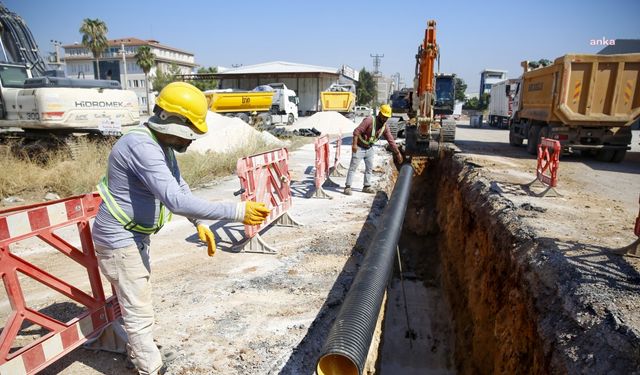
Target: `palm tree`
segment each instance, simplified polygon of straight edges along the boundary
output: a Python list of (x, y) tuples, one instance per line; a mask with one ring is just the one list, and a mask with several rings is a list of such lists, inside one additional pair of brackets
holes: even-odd
[(97, 78), (100, 79), (99, 58), (101, 54), (108, 46), (108, 41), (106, 35), (108, 31), (107, 25), (101, 19), (93, 19), (85, 18), (79, 30), (82, 35), (82, 45), (91, 51), (96, 62), (97, 74)]
[(155, 60), (156, 56), (151, 50), (149, 46), (142, 46), (137, 49), (135, 56), (137, 65), (142, 69), (145, 75), (146, 100), (147, 106), (147, 113), (150, 114), (149, 91), (148, 73), (155, 64)]

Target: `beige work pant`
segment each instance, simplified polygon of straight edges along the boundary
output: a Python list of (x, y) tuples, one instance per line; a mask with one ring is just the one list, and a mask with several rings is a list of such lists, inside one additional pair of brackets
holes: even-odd
[(154, 315), (152, 301), (152, 290), (150, 279), (149, 246), (144, 243), (123, 248), (113, 249), (102, 248), (96, 245), (96, 253), (100, 270), (110, 283), (114, 286), (121, 309), (124, 322), (124, 328), (128, 336), (128, 342), (127, 351), (130, 358), (140, 373), (144, 375), (156, 375), (162, 366), (161, 355), (153, 339)]

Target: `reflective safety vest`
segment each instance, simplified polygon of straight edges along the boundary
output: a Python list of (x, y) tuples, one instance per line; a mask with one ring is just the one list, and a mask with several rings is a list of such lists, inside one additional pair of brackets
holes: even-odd
[[(379, 139), (377, 134), (376, 133), (376, 117), (372, 115), (372, 126), (371, 135), (369, 139), (370, 140), (366, 140), (360, 135), (359, 134), (358, 138), (364, 145), (369, 146), (370, 146), (376, 143), (378, 139)], [(386, 126), (386, 123), (383, 125), (379, 134), (381, 135), (384, 131)]]
[[(100, 182), (97, 186), (98, 192), (110, 214), (123, 225), (124, 229), (145, 234), (152, 234), (156, 233), (163, 227), (165, 223), (171, 220), (172, 213), (165, 209), (165, 205), (160, 202), (160, 211), (158, 221), (153, 227), (146, 227), (138, 224), (125, 213), (115, 200), (108, 188), (108, 168), (106, 173), (102, 178)], [(152, 132), (145, 126), (145, 127), (131, 129), (127, 134), (135, 132), (148, 135), (157, 143), (159, 143)], [(175, 159), (175, 155), (172, 149), (169, 149), (169, 159), (171, 166), (172, 174), (175, 174), (172, 168)]]

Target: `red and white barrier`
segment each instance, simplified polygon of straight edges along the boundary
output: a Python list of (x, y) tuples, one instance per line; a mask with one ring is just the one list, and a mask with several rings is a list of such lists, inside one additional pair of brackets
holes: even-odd
[[(52, 202), (19, 207), (0, 211), (0, 270), (12, 311), (0, 335), (0, 374), (35, 374), (84, 343), (90, 338), (96, 335), (121, 315), (115, 295), (105, 299), (90, 231), (89, 220), (96, 215), (101, 199), (97, 193), (67, 198)], [(21, 257), (11, 252), (10, 244), (33, 237), (37, 237), (78, 264), (86, 269), (91, 289), (91, 295), (31, 264)], [(68, 322), (63, 322), (29, 307), (21, 286), (19, 275), (24, 275), (84, 306), (84, 311)], [(25, 321), (38, 325), (50, 332), (16, 351), (10, 352), (16, 345), (16, 339)], [(56, 231), (69, 226), (77, 226), (81, 248), (77, 248), (58, 235)]]
[(540, 182), (547, 189), (541, 193), (535, 195), (543, 196), (551, 191), (557, 196), (562, 196), (555, 189), (558, 182), (559, 159), (561, 151), (561, 146), (559, 141), (547, 138), (542, 138), (541, 142), (538, 146), (538, 150), (536, 172), (536, 179), (529, 184), (528, 185), (530, 186), (535, 183)]
[(292, 204), (292, 199), (290, 187), (290, 178), (288, 166), (289, 158), (288, 151), (284, 148), (246, 157), (238, 160), (236, 170), (243, 192), (241, 196), (243, 201), (253, 201), (265, 203), (272, 212), (263, 224), (255, 226), (245, 225), (245, 233), (247, 240), (239, 245), (243, 250), (274, 253), (278, 251), (265, 243), (258, 232), (273, 224), (283, 226), (300, 226), (287, 212)]
[(310, 197), (331, 199), (333, 198), (324, 191), (323, 186), (334, 187), (339, 186), (329, 179), (330, 165), (330, 156), (329, 139), (327, 135), (316, 138), (314, 142), (315, 154), (315, 163), (314, 186), (307, 195)]
[(340, 161), (341, 150), (342, 142), (342, 134), (340, 134), (337, 139), (335, 148), (336, 148), (333, 167), (331, 167), (329, 176), (336, 177), (344, 177), (344, 172), (347, 168), (342, 165)]

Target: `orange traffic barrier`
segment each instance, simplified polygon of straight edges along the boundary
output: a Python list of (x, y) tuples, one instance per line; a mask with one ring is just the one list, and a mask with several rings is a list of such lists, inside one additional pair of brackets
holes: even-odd
[(561, 151), (561, 146), (559, 141), (547, 138), (542, 138), (538, 148), (536, 174), (536, 179), (527, 185), (530, 186), (535, 183), (539, 182), (546, 188), (543, 192), (535, 195), (542, 196), (547, 195), (551, 190), (557, 197), (562, 195), (555, 190), (558, 182), (559, 158)]
[[(35, 374), (95, 336), (121, 315), (115, 295), (105, 298), (91, 235), (89, 220), (95, 216), (101, 200), (97, 192), (44, 203), (18, 207), (0, 211), (0, 272), (11, 308), (11, 312), (0, 336), (0, 374)], [(85, 269), (91, 289), (91, 294), (39, 268), (13, 252), (11, 248), (17, 242), (32, 238), (37, 238), (68, 257), (73, 262)], [(38, 282), (52, 292), (56, 292), (83, 306), (83, 311), (69, 321), (61, 321), (29, 305), (30, 296), (25, 295), (19, 275), (25, 275)], [(46, 334), (23, 346), (22, 331), (25, 324), (41, 326)], [(56, 232), (75, 225), (78, 234), (80, 247), (74, 245)]]
[(342, 177), (344, 176), (344, 172), (347, 168), (342, 165), (340, 161), (342, 141), (342, 134), (340, 134), (336, 140), (336, 144), (335, 148), (336, 148), (333, 167), (331, 167), (329, 176), (336, 177), (334, 176)]
[(292, 227), (302, 226), (290, 217), (288, 211), (292, 204), (292, 197), (290, 187), (290, 178), (288, 165), (289, 156), (286, 148), (276, 150), (246, 157), (238, 160), (236, 171), (240, 181), (242, 191), (241, 200), (246, 201), (264, 202), (272, 212), (263, 224), (252, 226), (246, 224), (244, 228), (246, 239), (238, 247), (245, 251), (274, 253), (278, 251), (267, 244), (260, 236), (260, 232), (271, 225), (288, 226)]
[(329, 139), (327, 135), (324, 136), (318, 137), (314, 140), (315, 154), (315, 161), (314, 186), (307, 195), (310, 197), (331, 199), (333, 198), (324, 191), (323, 186), (331, 187), (335, 187), (339, 186), (329, 179), (330, 168), (330, 164), (329, 160), (330, 156)]

